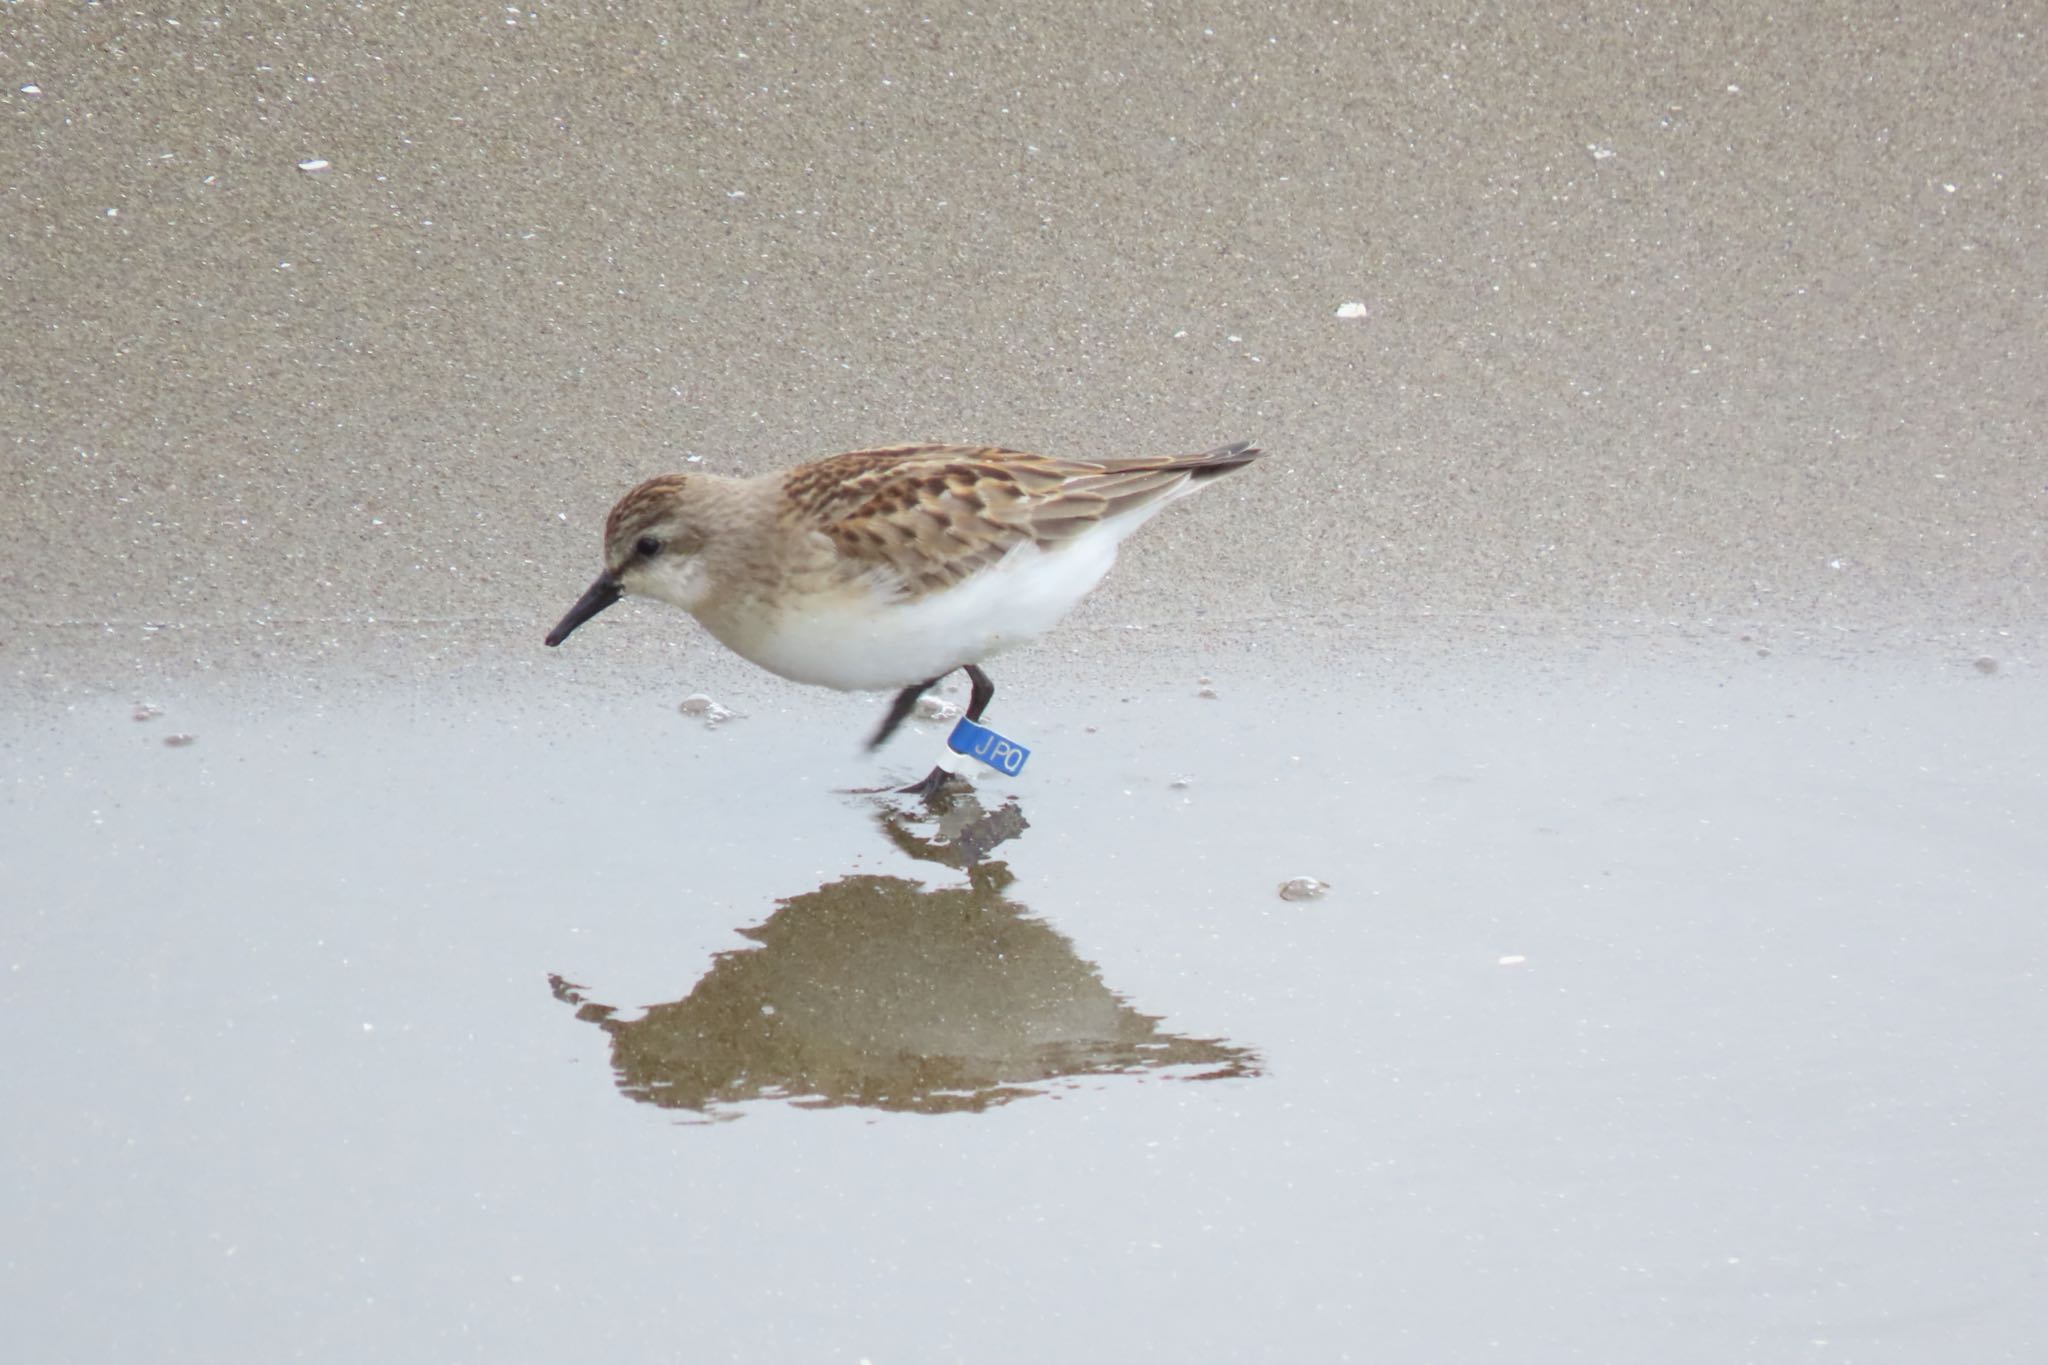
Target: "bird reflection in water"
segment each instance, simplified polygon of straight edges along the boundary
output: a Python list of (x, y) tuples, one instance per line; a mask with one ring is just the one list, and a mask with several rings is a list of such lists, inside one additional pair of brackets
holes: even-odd
[(1139, 1073), (1189, 1081), (1253, 1076), (1261, 1065), (1255, 1052), (1220, 1041), (1172, 1035), (1112, 992), (1069, 940), (1007, 895), (1015, 879), (1004, 862), (985, 860), (986, 850), (1026, 828), (1014, 802), (987, 813), (969, 792), (924, 812), (885, 806), (878, 818), (889, 840), (909, 856), (963, 870), (966, 883), (935, 887), (894, 875), (851, 875), (783, 901), (765, 923), (738, 931), (756, 946), (724, 951), (685, 997), (628, 1020), (559, 977), (550, 978), (556, 995), (610, 1035), (619, 1088), (633, 1098), (710, 1120), (738, 1117), (734, 1106), (750, 1100), (781, 1099), (802, 1107), (858, 1106), (920, 1113), (975, 1112), (1096, 1076)]

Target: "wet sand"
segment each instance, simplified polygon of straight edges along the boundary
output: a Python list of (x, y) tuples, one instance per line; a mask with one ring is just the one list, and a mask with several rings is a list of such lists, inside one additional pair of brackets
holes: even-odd
[[(1191, 1360), (2033, 1360), (2048, 1341), (2040, 1179), (2048, 685), (2043, 685), (2045, 49), (2023, 19), (1935, 6), (1896, 16), (1221, 13), (597, 15), (559, 6), (185, 13), (13, 5), (0, 18), (0, 446), (10, 493), (0, 551), (0, 996), (14, 1100), (0, 1109), (1, 1321), (35, 1359)], [(923, 773), (940, 727), (860, 753), (882, 703), (784, 685), (720, 654), (684, 617), (628, 604), (549, 652), (538, 639), (590, 577), (610, 499), (663, 468), (752, 472), (839, 448), (919, 436), (1118, 455), (1257, 439), (1272, 456), (1151, 525), (1062, 633), (996, 665), (995, 722), (1036, 752), (943, 820), (862, 788)], [(740, 714), (715, 728), (676, 709), (701, 690)]]

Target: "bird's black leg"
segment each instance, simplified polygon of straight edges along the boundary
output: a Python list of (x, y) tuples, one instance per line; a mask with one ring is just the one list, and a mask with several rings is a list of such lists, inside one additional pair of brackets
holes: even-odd
[(971, 694), (966, 716), (971, 721), (979, 722), (986, 707), (992, 699), (995, 689), (992, 681), (976, 664), (967, 664), (965, 670), (971, 682)]
[[(970, 700), (966, 713), (967, 720), (978, 722), (994, 694), (994, 684), (977, 665), (969, 664), (964, 667), (971, 684)], [(911, 786), (899, 789), (899, 793), (916, 795), (929, 802), (955, 777), (943, 766), (935, 765), (927, 776)], [(900, 696), (897, 704), (905, 710), (914, 702), (916, 693), (932, 685), (928, 683), (919, 688), (905, 690), (913, 693), (908, 703)]]
[(944, 675), (923, 682), (906, 686), (895, 697), (882, 723), (866, 746), (872, 751), (884, 743), (909, 715), (919, 697), (939, 682)]

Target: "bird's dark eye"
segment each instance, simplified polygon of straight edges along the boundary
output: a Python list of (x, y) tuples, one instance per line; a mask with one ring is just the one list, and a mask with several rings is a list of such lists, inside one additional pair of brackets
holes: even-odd
[(645, 535), (638, 539), (635, 546), (636, 554), (642, 558), (652, 558), (662, 550), (662, 543), (659, 538), (651, 535)]

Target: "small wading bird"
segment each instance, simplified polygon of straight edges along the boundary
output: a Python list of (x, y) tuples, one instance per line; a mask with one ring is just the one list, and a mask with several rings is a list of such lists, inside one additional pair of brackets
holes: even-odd
[[(1095, 461), (1061, 459), (992, 447), (907, 444), (841, 454), (747, 480), (698, 473), (655, 476), (626, 493), (611, 510), (604, 533), (604, 570), (546, 638), (551, 647), (629, 592), (685, 608), (723, 644), (752, 662), (791, 680), (849, 691), (900, 690), (867, 747), (876, 748), (898, 728), (921, 695), (955, 669), (965, 669), (972, 688), (967, 717), (978, 723), (995, 690), (980, 661), (1047, 632), (1105, 576), (1122, 539), (1169, 503), (1260, 457), (1257, 447), (1241, 442), (1196, 455)], [(941, 766), (908, 791), (931, 796), (948, 777)]]

